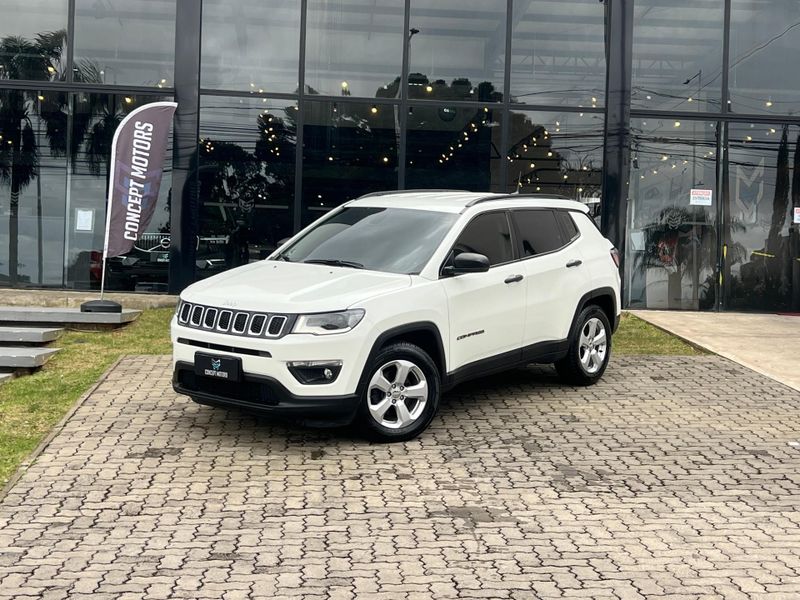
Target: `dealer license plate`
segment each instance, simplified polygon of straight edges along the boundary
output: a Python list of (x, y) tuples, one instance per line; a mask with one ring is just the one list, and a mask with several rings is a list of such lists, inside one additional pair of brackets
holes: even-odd
[(231, 381), (239, 381), (241, 376), (241, 359), (237, 357), (219, 356), (202, 353), (199, 352), (195, 354), (194, 368), (197, 375), (215, 378), (220, 380)]

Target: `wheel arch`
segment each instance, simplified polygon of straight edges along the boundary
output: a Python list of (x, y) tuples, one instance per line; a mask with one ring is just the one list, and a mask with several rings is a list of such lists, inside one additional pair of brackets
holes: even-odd
[(609, 287), (601, 287), (584, 294), (578, 303), (573, 316), (571, 332), (575, 326), (577, 318), (582, 311), (589, 305), (596, 305), (605, 313), (612, 328), (612, 332), (615, 332), (618, 326), (619, 320), (617, 316), (617, 309), (616, 294), (613, 288)]
[[(411, 343), (423, 349), (431, 358), (438, 369), (442, 380), (446, 375), (446, 356), (441, 334), (435, 323), (428, 321), (419, 321), (391, 328), (380, 334), (372, 346), (365, 365), (365, 374), (367, 366), (371, 364), (377, 354), (385, 347), (392, 343), (399, 342)], [(365, 375), (361, 376), (360, 389), (365, 383)]]

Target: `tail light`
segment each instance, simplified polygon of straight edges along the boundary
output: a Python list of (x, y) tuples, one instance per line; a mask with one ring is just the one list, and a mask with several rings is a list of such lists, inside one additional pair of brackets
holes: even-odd
[(617, 268), (619, 268), (621, 263), (621, 259), (619, 251), (615, 248), (611, 248), (610, 253), (611, 257)]

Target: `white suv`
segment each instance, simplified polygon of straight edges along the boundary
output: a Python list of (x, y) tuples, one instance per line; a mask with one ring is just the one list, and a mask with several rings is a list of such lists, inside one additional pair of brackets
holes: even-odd
[(312, 422), (349, 423), (355, 419), (369, 436), (384, 441), (408, 440), (426, 429), (438, 409), (441, 393), (466, 380), (529, 363), (554, 363), (562, 377), (573, 384), (589, 385), (601, 378), (610, 357), (611, 335), (619, 323), (620, 283), (617, 252), (587, 215), (587, 207), (575, 201), (519, 195), (421, 190), (370, 194), (335, 209), (287, 241), (266, 260), (242, 266), (194, 284), (184, 291), (171, 327), (174, 352), (174, 389), (202, 404), (238, 407)]

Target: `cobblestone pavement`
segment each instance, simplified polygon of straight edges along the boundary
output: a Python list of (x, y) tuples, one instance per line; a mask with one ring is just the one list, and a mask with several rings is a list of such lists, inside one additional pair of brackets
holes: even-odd
[(243, 414), (198, 406), (171, 392), (167, 357), (132, 357), (123, 361), (85, 402), (0, 504), (0, 597), (73, 598), (513, 598), (644, 598), (673, 599), (800, 598), (800, 394), (724, 359), (705, 357), (615, 358), (603, 382), (588, 390), (560, 386), (549, 369), (528, 369), (475, 382), (448, 394), (440, 414), (423, 438), (398, 445), (370, 445), (346, 431), (322, 431), (265, 422)]

